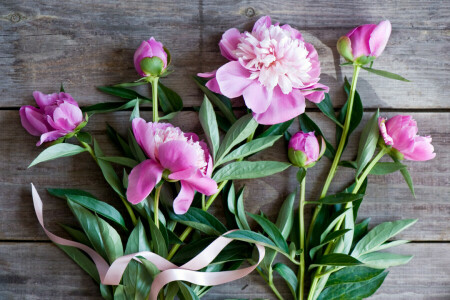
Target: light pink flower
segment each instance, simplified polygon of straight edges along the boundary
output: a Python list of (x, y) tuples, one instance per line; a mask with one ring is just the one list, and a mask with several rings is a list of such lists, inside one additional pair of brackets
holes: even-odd
[(173, 204), (175, 213), (180, 214), (187, 212), (193, 200), (195, 191), (199, 192), (206, 195), (211, 195), (217, 192), (217, 183), (211, 179), (212, 167), (212, 158), (205, 143), (199, 140), (197, 135), (193, 133), (183, 133), (179, 128), (167, 123), (146, 123), (142, 118), (135, 118), (132, 123), (133, 133), (138, 143), (148, 157), (149, 158), (133, 168), (128, 178), (127, 200), (133, 204), (136, 204), (142, 201), (147, 197), (162, 178), (164, 170), (168, 170), (168, 180), (179, 180), (181, 184), (181, 189)]
[(62, 92), (60, 93), (55, 93), (46, 95), (36, 90), (33, 95), (39, 108), (31, 106), (22, 106), (19, 111), (22, 125), (29, 133), (35, 136), (40, 136), (40, 141), (36, 144), (38, 146), (45, 142), (52, 141), (64, 136), (74, 131), (83, 121), (83, 115), (76, 101), (72, 98), (70, 94)]
[(301, 167), (306, 167), (318, 161), (323, 154), (326, 148), (326, 146), (323, 139), (321, 139), (321, 145), (319, 145), (319, 142), (313, 131), (307, 133), (300, 131), (292, 136), (289, 142), (288, 149), (289, 158), (294, 165)]
[(410, 116), (397, 115), (386, 121), (386, 119), (379, 117), (379, 124), (380, 132), (384, 140), (386, 145), (391, 146), (402, 154), (406, 160), (420, 161), (424, 161), (432, 159), (437, 155), (434, 152), (434, 148), (431, 143), (432, 140), (430, 136), (425, 137), (417, 135), (418, 130), (416, 121)]
[(141, 65), (141, 61), (145, 58), (151, 58), (156, 57), (162, 60), (163, 66), (161, 71), (164, 71), (167, 67), (167, 60), (168, 56), (164, 49), (163, 44), (157, 41), (152, 37), (147, 41), (143, 41), (136, 51), (134, 55), (134, 63), (136, 71), (143, 77), (152, 75), (157, 76), (161, 74), (151, 74), (149, 70), (142, 70)]
[[(339, 39), (337, 46), (339, 53), (345, 58), (350, 61), (354, 61), (362, 57), (370, 58), (371, 57), (375, 58), (381, 55), (385, 48), (391, 33), (391, 25), (390, 21), (386, 20), (377, 24), (370, 24), (362, 25), (353, 29), (344, 36)], [(364, 64), (371, 61), (365, 58), (360, 61)]]
[[(243, 96), (246, 106), (252, 110), (255, 120), (261, 124), (275, 124), (289, 120), (303, 113), (305, 108), (305, 98), (316, 103), (322, 101), (329, 88), (319, 83), (320, 65), (317, 52), (311, 44), (305, 42), (300, 32), (287, 25), (272, 24), (270, 17), (266, 16), (261, 18), (255, 23), (252, 31), (241, 33), (235, 28), (227, 30), (223, 35), (219, 45), (222, 55), (230, 61), (214, 72), (197, 74), (201, 77), (211, 78), (205, 85), (211, 90), (231, 98)], [(324, 89), (319, 91), (313, 89)]]

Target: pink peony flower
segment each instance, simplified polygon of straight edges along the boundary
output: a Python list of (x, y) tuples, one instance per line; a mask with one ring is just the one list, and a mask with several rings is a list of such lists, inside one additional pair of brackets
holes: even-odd
[[(197, 74), (201, 77), (210, 78), (206, 86), (211, 90), (231, 98), (243, 96), (246, 106), (252, 110), (255, 120), (261, 124), (277, 124), (291, 119), (303, 113), (305, 108), (305, 99), (317, 103), (323, 100), (324, 92), (328, 92), (328, 87), (319, 83), (320, 65), (317, 52), (311, 44), (304, 42), (301, 33), (288, 25), (272, 24), (270, 17), (266, 16), (259, 19), (255, 24), (251, 32), (240, 33), (237, 29), (233, 28), (225, 31), (219, 44), (222, 55), (230, 61), (216, 71)], [(324, 89), (318, 92), (313, 89)]]
[(384, 20), (377, 25), (375, 24), (370, 24), (362, 25), (352, 30), (344, 36), (339, 39), (337, 43), (337, 48), (339, 52), (346, 60), (351, 61), (359, 60), (360, 63), (365, 64), (371, 61), (375, 58), (381, 55), (385, 48), (391, 33), (391, 24), (388, 20)]
[(404, 159), (416, 161), (424, 161), (432, 159), (437, 155), (434, 152), (434, 148), (431, 143), (431, 137), (425, 137), (417, 135), (418, 130), (416, 122), (411, 116), (396, 115), (387, 121), (383, 118), (379, 117), (379, 126), (381, 135), (386, 145), (391, 146), (403, 155)]
[(136, 51), (134, 55), (134, 63), (136, 71), (143, 77), (150, 76), (159, 76), (167, 67), (168, 61), (168, 56), (164, 48), (162, 43), (157, 41), (152, 37), (147, 41), (143, 41)]
[(127, 200), (133, 204), (136, 204), (144, 200), (151, 192), (161, 179), (164, 174), (168, 173), (167, 179), (181, 182), (181, 189), (173, 204), (175, 213), (180, 214), (187, 212), (193, 200), (195, 191), (199, 192), (206, 195), (211, 195), (217, 192), (217, 183), (211, 179), (212, 167), (212, 158), (205, 143), (199, 140), (197, 135), (193, 133), (183, 133), (179, 128), (167, 123), (146, 123), (142, 118), (135, 118), (132, 123), (133, 132), (139, 145), (144, 151), (149, 158), (133, 168), (128, 178)]
[(22, 125), (31, 135), (40, 136), (40, 141), (36, 144), (38, 146), (45, 142), (52, 141), (64, 136), (74, 131), (83, 121), (83, 115), (76, 101), (72, 98), (70, 94), (62, 92), (60, 93), (55, 93), (46, 95), (36, 90), (33, 95), (39, 108), (31, 106), (22, 106), (19, 111)]
[(318, 140), (313, 131), (307, 133), (300, 131), (291, 137), (288, 147), (288, 153), (290, 161), (295, 165), (299, 167), (309, 167), (314, 165), (321, 157), (325, 153), (326, 146), (323, 138), (320, 146)]

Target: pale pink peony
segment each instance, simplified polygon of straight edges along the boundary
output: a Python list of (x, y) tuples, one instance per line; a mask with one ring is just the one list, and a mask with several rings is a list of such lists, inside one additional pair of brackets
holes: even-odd
[(133, 132), (137, 142), (149, 158), (132, 169), (128, 179), (127, 200), (133, 204), (137, 204), (146, 198), (161, 179), (165, 170), (169, 171), (168, 180), (179, 180), (181, 184), (181, 189), (173, 204), (175, 213), (182, 214), (188, 210), (193, 200), (195, 191), (199, 192), (206, 195), (211, 195), (217, 192), (217, 185), (215, 181), (211, 179), (212, 167), (212, 158), (205, 143), (199, 140), (197, 135), (193, 133), (184, 133), (178, 128), (168, 123), (146, 123), (142, 118), (135, 118), (132, 123)]
[(437, 155), (434, 152), (434, 148), (431, 143), (432, 140), (430, 136), (425, 137), (417, 135), (418, 130), (416, 121), (410, 116), (397, 115), (386, 121), (386, 119), (379, 117), (379, 126), (381, 135), (386, 145), (391, 146), (403, 155), (404, 159), (416, 161), (424, 161), (432, 159)]
[[(319, 83), (320, 67), (317, 52), (311, 44), (304, 42), (300, 32), (287, 25), (272, 24), (270, 17), (266, 16), (259, 19), (255, 24), (252, 31), (241, 33), (235, 28), (227, 30), (223, 35), (219, 44), (222, 55), (230, 61), (215, 71), (208, 73), (198, 73), (200, 77), (211, 78), (205, 85), (211, 90), (231, 98), (243, 96), (246, 106), (252, 110), (255, 120), (261, 124), (277, 124), (291, 119), (303, 113), (305, 108), (305, 99), (317, 103), (323, 100), (324, 92), (328, 92), (328, 87)], [(324, 89), (319, 91), (313, 89)]]
[(33, 95), (39, 108), (31, 106), (22, 106), (19, 111), (22, 125), (31, 135), (40, 136), (40, 141), (36, 144), (38, 146), (45, 142), (53, 141), (72, 132), (84, 121), (82, 113), (76, 101), (72, 98), (70, 94), (62, 92), (60, 93), (55, 93), (46, 95), (36, 90)]

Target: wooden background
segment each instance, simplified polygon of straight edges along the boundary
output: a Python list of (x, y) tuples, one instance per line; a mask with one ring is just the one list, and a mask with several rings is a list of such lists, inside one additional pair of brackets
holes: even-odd
[[(359, 24), (391, 20), (393, 32), (385, 52), (375, 63), (375, 67), (398, 73), (413, 81), (406, 83), (381, 78), (362, 71), (357, 85), (367, 112), (381, 107), (382, 115), (390, 116), (400, 113), (409, 113), (417, 120), (421, 134), (432, 135), (437, 157), (431, 162), (407, 162), (416, 187), (416, 198), (412, 197), (400, 174), (370, 178), (368, 195), (361, 208), (361, 217), (372, 217), (372, 224), (403, 218), (419, 218), (419, 222), (398, 237), (411, 240), (410, 244), (395, 248), (396, 252), (415, 255), (410, 264), (392, 269), (384, 284), (372, 299), (450, 299), (450, 165), (449, 137), (450, 132), (449, 41), (450, 1), (376, 1), (368, 0), (340, 1), (265, 1), (227, 1), (219, 0), (180, 1), (46, 0), (39, 1), (1, 0), (0, 5), (0, 129), (0, 299), (100, 299), (100, 294), (94, 282), (46, 238), (35, 217), (30, 194), (30, 182), (34, 183), (43, 197), (45, 208), (44, 212), (49, 229), (60, 235), (57, 223), (74, 223), (73, 218), (63, 202), (45, 195), (44, 187), (69, 187), (85, 189), (113, 204), (119, 203), (108, 190), (99, 172), (87, 154), (46, 163), (27, 170), (28, 163), (43, 149), (34, 147), (37, 138), (29, 136), (21, 127), (18, 112), (20, 105), (33, 104), (32, 91), (37, 90), (47, 93), (56, 92), (63, 81), (67, 91), (83, 106), (115, 99), (96, 91), (95, 86), (137, 80), (132, 61), (134, 51), (143, 39), (154, 36), (171, 50), (175, 72), (163, 81), (183, 96), (186, 110), (173, 121), (187, 131), (201, 132), (193, 106), (199, 106), (203, 97), (191, 79), (195, 73), (213, 70), (225, 62), (219, 53), (217, 44), (223, 31), (232, 27), (248, 31), (259, 16), (270, 14), (275, 21), (288, 23), (302, 32), (306, 40), (317, 48), (322, 67), (322, 82), (331, 88), (331, 96), (336, 109), (346, 100), (342, 91), (343, 77), (350, 76), (349, 69), (339, 68), (340, 59), (335, 48), (337, 38)], [(246, 208), (254, 213), (261, 209), (273, 219), (283, 198), (295, 188), (294, 171), (289, 170), (279, 175), (247, 182)], [(204, 299), (243, 298), (274, 298), (256, 273), (242, 280), (212, 289)], [(88, 126), (108, 154), (114, 153), (105, 136), (105, 121), (124, 128), (129, 114), (123, 112), (93, 117)], [(324, 158), (310, 173), (308, 180), (308, 198), (317, 196), (329, 164)], [(334, 134), (334, 125), (310, 106), (311, 116), (331, 138)], [(260, 158), (286, 160), (283, 141), (261, 154)], [(351, 181), (351, 172), (341, 170), (333, 185), (335, 191)], [(347, 155), (350, 159), (356, 150), (352, 145)], [(279, 286), (288, 300), (287, 288)], [(143, 112), (150, 119), (150, 112)]]

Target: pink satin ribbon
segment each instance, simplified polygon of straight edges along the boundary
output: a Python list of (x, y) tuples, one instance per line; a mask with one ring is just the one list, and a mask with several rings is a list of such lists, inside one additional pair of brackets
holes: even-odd
[(249, 267), (231, 271), (213, 272), (199, 272), (197, 271), (209, 265), (217, 256), (233, 239), (220, 236), (195, 257), (183, 265), (179, 267), (162, 257), (152, 252), (146, 251), (131, 254), (123, 256), (115, 260), (111, 266), (94, 250), (86, 245), (56, 236), (45, 228), (43, 218), (43, 204), (41, 198), (32, 183), (32, 194), (35, 211), (40, 224), (50, 240), (57, 244), (74, 247), (82, 250), (91, 257), (97, 268), (102, 285), (119, 285), (123, 274), (129, 262), (133, 259), (139, 262), (138, 256), (142, 256), (151, 262), (161, 271), (154, 279), (151, 288), (149, 299), (156, 300), (161, 289), (167, 284), (174, 281), (184, 281), (199, 285), (208, 286), (213, 286), (222, 284), (242, 278), (251, 273), (263, 259), (265, 254), (265, 247), (259, 244), (256, 244), (259, 254), (259, 259), (257, 263)]

